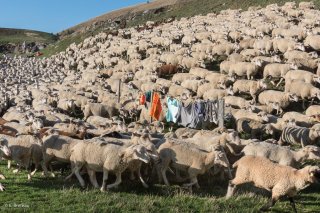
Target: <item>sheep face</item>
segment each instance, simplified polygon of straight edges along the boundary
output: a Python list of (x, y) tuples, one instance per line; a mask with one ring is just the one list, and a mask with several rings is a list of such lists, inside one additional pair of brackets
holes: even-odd
[(307, 166), (300, 170), (301, 171), (304, 173), (307, 173), (308, 174), (308, 178), (307, 182), (311, 184), (311, 183), (315, 183), (319, 182), (320, 178), (320, 168), (317, 166)]
[(308, 145), (309, 146), (305, 146), (303, 149), (303, 151), (306, 155), (308, 160), (319, 160), (320, 158), (320, 148), (316, 146)]
[(289, 101), (297, 102), (298, 100), (298, 96), (295, 94), (289, 94)]
[(227, 138), (226, 136), (227, 141), (235, 144), (240, 144), (241, 142), (238, 132), (237, 132), (233, 130), (231, 130), (231, 131), (227, 133)]
[(260, 112), (257, 114), (260, 118), (261, 116), (261, 119), (265, 122), (269, 122), (269, 119), (267, 113), (263, 112)]
[(145, 147), (141, 145), (137, 145), (133, 146), (127, 148), (130, 149), (126, 151), (129, 152), (132, 156), (132, 158), (136, 160), (140, 160), (145, 163), (149, 163), (150, 159), (150, 158)]
[(0, 150), (6, 157), (10, 157), (11, 156), (11, 152), (7, 144), (8, 144), (8, 141), (6, 139), (2, 138), (0, 140)]
[(230, 164), (227, 157), (226, 153), (224, 151), (218, 150), (220, 151), (214, 151), (215, 153), (215, 160), (214, 158), (215, 165), (221, 165), (222, 167), (229, 168), (230, 166)]

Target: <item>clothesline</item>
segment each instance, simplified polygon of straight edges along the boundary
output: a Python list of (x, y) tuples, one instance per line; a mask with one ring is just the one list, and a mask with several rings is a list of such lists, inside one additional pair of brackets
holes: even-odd
[[(168, 95), (166, 98), (167, 110), (165, 114), (165, 119), (167, 122), (177, 124), (186, 127), (199, 129), (199, 128), (203, 129), (207, 126), (213, 123), (218, 125), (219, 119), (219, 104), (218, 100), (196, 100), (185, 105), (179, 100)], [(156, 92), (149, 91), (141, 95), (140, 100), (140, 105), (146, 105), (146, 101), (151, 103), (150, 111), (150, 115), (154, 120), (159, 120), (162, 111), (162, 107), (160, 99), (160, 95)]]

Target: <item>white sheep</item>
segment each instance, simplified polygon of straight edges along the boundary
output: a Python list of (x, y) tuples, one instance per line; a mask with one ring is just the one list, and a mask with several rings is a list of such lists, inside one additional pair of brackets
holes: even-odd
[(229, 198), (233, 195), (237, 186), (246, 183), (253, 183), (256, 187), (260, 187), (269, 191), (271, 191), (272, 195), (271, 199), (266, 205), (261, 208), (262, 211), (266, 211), (276, 203), (280, 198), (284, 196), (288, 196), (291, 203), (295, 212), (296, 210), (294, 203), (293, 197), (297, 194), (297, 192), (305, 188), (311, 184), (317, 181), (316, 179), (319, 175), (319, 167), (315, 166), (307, 166), (299, 170), (293, 168), (289, 166), (283, 166), (275, 163), (265, 158), (261, 157), (249, 156), (245, 156), (236, 162), (233, 166), (236, 170), (235, 178), (229, 182), (228, 191), (226, 197)]

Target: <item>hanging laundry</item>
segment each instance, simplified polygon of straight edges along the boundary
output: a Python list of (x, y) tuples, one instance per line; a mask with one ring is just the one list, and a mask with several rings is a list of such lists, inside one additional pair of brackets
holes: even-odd
[(144, 105), (146, 102), (146, 98), (145, 94), (142, 94), (140, 97), (139, 101), (140, 105)]
[(192, 103), (188, 104), (190, 105), (184, 106), (181, 104), (180, 103), (179, 108), (177, 116), (177, 120), (178, 124), (183, 126), (185, 127), (189, 126), (191, 122), (193, 117), (192, 116), (192, 109), (193, 105)]
[(145, 93), (146, 99), (147, 102), (151, 102), (152, 92), (153, 91), (149, 91)]
[(177, 117), (179, 108), (179, 104), (178, 100), (168, 97), (167, 98), (167, 103), (168, 109), (166, 113), (166, 118), (167, 122), (172, 122), (176, 123), (177, 121)]
[(204, 120), (204, 103), (202, 101), (198, 101), (194, 103), (193, 102), (192, 112), (191, 114), (192, 118), (191, 122), (189, 126), (191, 128), (195, 128), (197, 129), (202, 128)]
[(204, 112), (204, 121), (208, 122), (212, 122), (216, 124), (218, 124), (218, 102), (217, 100), (215, 101), (209, 101), (205, 102), (204, 107), (205, 107)]
[(162, 108), (159, 94), (155, 92), (153, 94), (151, 108), (150, 112), (150, 116), (156, 120), (159, 120), (162, 110)]

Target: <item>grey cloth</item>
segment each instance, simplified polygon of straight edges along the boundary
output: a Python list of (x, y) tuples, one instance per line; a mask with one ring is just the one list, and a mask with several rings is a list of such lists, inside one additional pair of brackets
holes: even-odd
[(189, 105), (185, 106), (180, 105), (179, 108), (177, 118), (178, 124), (184, 126), (184, 127), (195, 128), (200, 128), (203, 126), (204, 116), (204, 112), (205, 106), (203, 102), (196, 102), (194, 103), (190, 103)]
[(213, 123), (218, 124), (218, 101), (206, 101), (204, 104), (204, 120), (205, 122), (209, 122)]
[(177, 120), (178, 124), (183, 126), (186, 127), (191, 123), (193, 117), (192, 112), (193, 105), (191, 102), (188, 106), (184, 106), (181, 104), (180, 103), (179, 108), (177, 116), (178, 119)]

